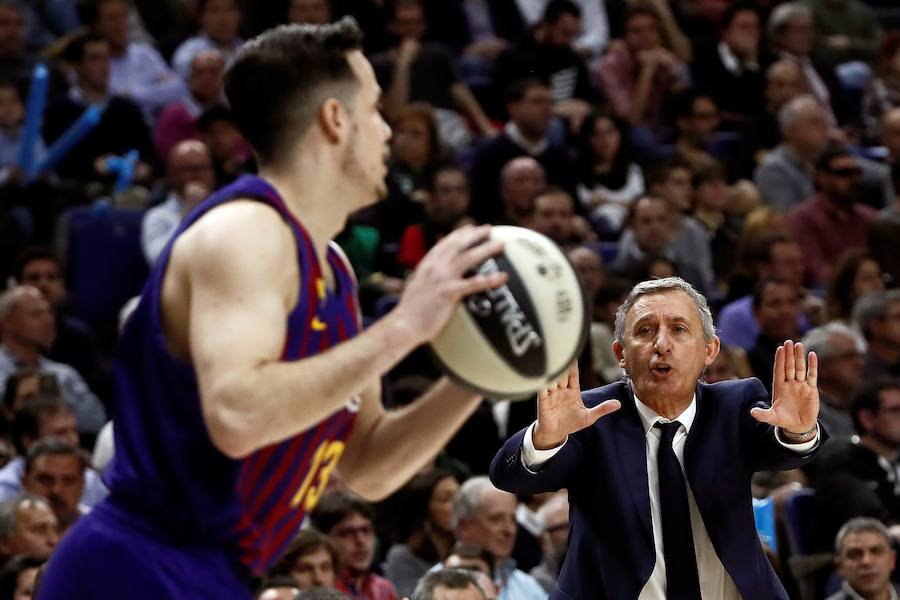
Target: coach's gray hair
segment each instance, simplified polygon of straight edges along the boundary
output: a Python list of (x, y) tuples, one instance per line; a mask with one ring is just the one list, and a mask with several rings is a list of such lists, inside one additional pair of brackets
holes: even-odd
[(812, 12), (809, 7), (799, 2), (787, 2), (776, 7), (772, 12), (768, 20), (766, 30), (769, 37), (773, 37), (781, 32), (790, 21), (799, 16), (812, 17)]
[(488, 476), (477, 476), (469, 479), (462, 484), (454, 499), (452, 517), (452, 527), (455, 530), (461, 520), (472, 520), (481, 508), (482, 498), (485, 491), (494, 487)]
[(882, 522), (877, 519), (869, 517), (855, 517), (846, 522), (839, 530), (835, 539), (835, 554), (839, 556), (841, 552), (841, 547), (845, 539), (848, 535), (865, 532), (871, 532), (881, 534), (884, 538), (889, 548), (892, 547), (892, 537), (888, 529)]
[(813, 96), (806, 94), (801, 94), (791, 99), (782, 106), (778, 113), (779, 130), (784, 133), (800, 119), (804, 117), (807, 111), (811, 109), (821, 111), (821, 107)]
[(615, 320), (615, 340), (624, 345), (625, 322), (627, 314), (639, 298), (646, 295), (672, 291), (680, 291), (688, 295), (697, 309), (704, 335), (704, 339), (707, 343), (716, 336), (716, 332), (711, 312), (706, 298), (701, 294), (690, 284), (678, 277), (670, 277), (666, 278), (649, 280), (639, 283), (633, 287), (623, 304), (617, 310)]
[(51, 508), (47, 501), (42, 497), (28, 493), (22, 493), (6, 501), (0, 502), (0, 542), (4, 542), (9, 540), (14, 536), (17, 524), (18, 512), (21, 505), (27, 503), (44, 504), (49, 511)]
[(853, 341), (858, 351), (862, 353), (866, 351), (867, 345), (862, 336), (856, 331), (850, 327), (840, 322), (830, 322), (823, 325), (809, 330), (802, 340), (803, 345), (808, 352), (812, 351), (816, 353), (820, 360), (830, 360), (835, 354), (832, 345), (830, 341), (832, 336), (839, 335), (850, 337)]

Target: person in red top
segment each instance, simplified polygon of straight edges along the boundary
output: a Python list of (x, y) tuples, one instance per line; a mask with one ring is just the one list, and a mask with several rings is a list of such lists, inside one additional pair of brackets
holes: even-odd
[(816, 194), (791, 210), (787, 215), (790, 231), (803, 250), (808, 275), (813, 285), (824, 286), (828, 283), (833, 262), (848, 249), (867, 246), (870, 229), (878, 214), (874, 209), (859, 203), (859, 186), (862, 170), (855, 159), (845, 147), (834, 147), (825, 151), (815, 163), (815, 176)]
[(472, 223), (472, 219), (467, 214), (470, 202), (470, 193), (468, 179), (463, 169), (454, 163), (437, 167), (430, 181), (430, 187), (424, 209), (425, 217), (422, 222), (408, 226), (404, 231), (396, 261), (403, 267), (410, 270), (414, 269), (432, 246), (447, 233), (465, 224)]
[(349, 595), (352, 600), (399, 600), (398, 594), (390, 581), (373, 573), (371, 568), (374, 559), (375, 543), (374, 514), (372, 506), (350, 491), (334, 489), (324, 494), (310, 516), (311, 521), (315, 528), (327, 535), (331, 540), (338, 556), (338, 575), (335, 587)]

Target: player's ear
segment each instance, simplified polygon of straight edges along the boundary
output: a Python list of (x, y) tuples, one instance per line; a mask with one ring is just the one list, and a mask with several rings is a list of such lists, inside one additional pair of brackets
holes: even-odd
[(321, 105), (318, 114), (318, 120), (324, 136), (330, 142), (336, 144), (340, 142), (349, 124), (349, 120), (347, 110), (340, 101), (335, 98), (327, 98)]

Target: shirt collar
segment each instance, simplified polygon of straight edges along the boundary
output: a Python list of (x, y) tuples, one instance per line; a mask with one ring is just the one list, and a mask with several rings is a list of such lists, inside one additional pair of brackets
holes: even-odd
[(718, 45), (718, 53), (722, 62), (724, 67), (731, 73), (736, 75), (740, 75), (742, 71), (741, 63), (729, 47), (724, 41), (720, 41)]
[(692, 401), (684, 411), (674, 419), (671, 420), (661, 416), (648, 406), (641, 401), (635, 393), (634, 396), (635, 402), (645, 433), (649, 432), (656, 422), (669, 422), (677, 420), (685, 428), (685, 432), (689, 433), (691, 427), (696, 414), (696, 394), (692, 397)]
[(522, 134), (514, 122), (510, 120), (505, 127), (504, 131), (511, 140), (531, 155), (536, 156), (541, 154), (549, 147), (549, 142), (546, 136), (537, 143), (533, 143), (527, 140)]
[[(844, 581), (842, 585), (842, 589), (846, 596), (852, 600), (864, 600), (862, 596), (860, 595), (850, 586), (848, 582)], [(896, 591), (893, 585), (890, 585), (889, 592), (890, 590), (890, 600), (897, 600), (898, 596)]]

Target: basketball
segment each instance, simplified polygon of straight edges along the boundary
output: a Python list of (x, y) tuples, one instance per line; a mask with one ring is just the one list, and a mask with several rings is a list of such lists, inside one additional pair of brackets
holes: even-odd
[(466, 297), (458, 305), (445, 328), (431, 343), (431, 349), (438, 366), (454, 380), (491, 398), (504, 399), (527, 397), (535, 393), (566, 370), (579, 355), (587, 338), (589, 318), (586, 300), (579, 277), (563, 252), (553, 241), (541, 234), (521, 227), (494, 226), (490, 238), (505, 241), (504, 252), (485, 261), (475, 270), (479, 273), (506, 272), (509, 278), (503, 286)]

